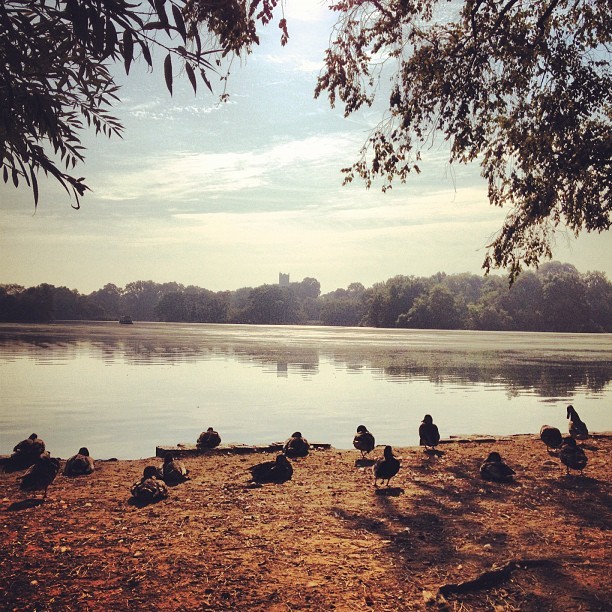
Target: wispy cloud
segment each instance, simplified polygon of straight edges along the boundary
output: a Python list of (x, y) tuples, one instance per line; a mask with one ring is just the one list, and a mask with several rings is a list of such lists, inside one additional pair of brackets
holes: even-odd
[(132, 200), (145, 197), (148, 201), (159, 200), (175, 205), (181, 201), (192, 201), (205, 194), (226, 194), (262, 188), (276, 181), (283, 181), (283, 172), (292, 167), (299, 168), (302, 173), (309, 165), (312, 178), (316, 178), (316, 167), (325, 167), (344, 158), (355, 145), (354, 141), (344, 135), (311, 136), (298, 140), (278, 142), (260, 150), (253, 150), (224, 153), (197, 153), (175, 152), (152, 156), (132, 162), (132, 168), (126, 167), (124, 171), (114, 169), (112, 174), (100, 181), (101, 185), (97, 190), (97, 197), (106, 200)]

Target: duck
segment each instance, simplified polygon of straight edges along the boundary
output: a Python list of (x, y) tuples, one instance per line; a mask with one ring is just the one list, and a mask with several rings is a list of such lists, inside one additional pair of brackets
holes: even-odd
[(174, 457), (170, 452), (164, 455), (164, 462), (162, 468), (162, 478), (165, 483), (171, 485), (183, 482), (189, 479), (188, 470), (182, 462)]
[(561, 461), (567, 468), (567, 475), (570, 475), (570, 469), (579, 470), (581, 475), (588, 462), (588, 459), (582, 447), (578, 446), (575, 439), (571, 436), (567, 436), (563, 440), (559, 453), (559, 457)]
[(151, 503), (159, 501), (168, 497), (168, 488), (164, 481), (158, 478), (158, 468), (154, 466), (148, 466), (144, 468), (141, 480), (133, 484), (130, 490), (132, 497), (138, 501), (144, 503)]
[(44, 490), (43, 501), (46, 499), (48, 488), (56, 477), (60, 469), (60, 461), (56, 458), (52, 458), (48, 452), (45, 452), (40, 454), (33, 465), (26, 471), (24, 475), (18, 478), (20, 481), (20, 489), (23, 491), (29, 491)]
[(274, 483), (281, 484), (291, 479), (293, 474), (293, 469), (291, 463), (284, 453), (279, 453), (274, 461), (268, 461), (257, 464), (249, 468), (251, 475), (253, 481), (259, 483)]
[(506, 483), (512, 481), (515, 474), (515, 471), (502, 461), (501, 455), (497, 452), (491, 452), (480, 468), (480, 475), (485, 480)]
[(397, 474), (400, 468), (400, 462), (393, 454), (392, 446), (386, 445), (383, 452), (383, 457), (378, 459), (373, 466), (374, 485), (377, 489), (378, 487), (377, 481), (380, 479), (383, 483), (387, 479), (387, 487), (389, 486), (391, 478)]
[(34, 432), (29, 437), (15, 445), (12, 455), (9, 458), (7, 468), (16, 470), (20, 469), (24, 469), (32, 465), (37, 462), (40, 455), (44, 453), (46, 449), (44, 441)]
[(43, 453), (45, 452), (45, 443), (36, 433), (32, 433), (28, 438), (20, 442), (14, 447), (13, 452), (18, 453), (24, 453), (33, 455), (37, 458)]
[(562, 435), (559, 429), (548, 425), (542, 425), (540, 432), (540, 439), (546, 444), (547, 450), (549, 453), (551, 448), (554, 449), (558, 449), (561, 445), (563, 441)]
[(88, 449), (85, 447), (81, 447), (76, 455), (72, 456), (66, 462), (64, 469), (64, 475), (69, 476), (87, 475), (92, 473), (95, 468), (93, 459), (90, 455)]
[(197, 441), (197, 447), (201, 449), (210, 449), (215, 448), (221, 444), (221, 438), (217, 431), (215, 431), (212, 427), (208, 427), (206, 431), (201, 433)]
[(289, 439), (284, 443), (283, 452), (287, 457), (292, 458), (304, 457), (308, 455), (310, 446), (307, 440), (302, 435), (300, 431), (293, 433)]
[(438, 427), (433, 422), (432, 416), (426, 413), (419, 427), (420, 446), (425, 446), (425, 451), (429, 448), (434, 449), (439, 444), (440, 438)]
[(586, 425), (580, 418), (573, 405), (567, 405), (567, 417), (569, 420), (569, 432), (571, 436), (575, 439), (582, 440), (588, 438), (588, 429)]
[(366, 455), (370, 453), (375, 447), (375, 439), (372, 433), (369, 432), (367, 428), (363, 425), (359, 425), (357, 428), (357, 432), (353, 439), (353, 445), (357, 450), (361, 451), (362, 459)]

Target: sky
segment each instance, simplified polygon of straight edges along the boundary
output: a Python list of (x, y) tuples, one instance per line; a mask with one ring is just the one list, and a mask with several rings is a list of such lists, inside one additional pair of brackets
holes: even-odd
[[(229, 82), (230, 102), (223, 104), (201, 84), (195, 96), (185, 76), (176, 75), (173, 97), (166, 89), (161, 62), (151, 74), (142, 65), (133, 67), (128, 78), (117, 68), (121, 102), (111, 110), (126, 126), (122, 139), (83, 134), (87, 161), (76, 169), (92, 190), (82, 198), (80, 210), (74, 210), (66, 192), (52, 181), (39, 177), (41, 196), (36, 211), (30, 190), (0, 183), (0, 282), (32, 286), (45, 282), (89, 293), (109, 283), (122, 287), (133, 281), (177, 282), (218, 291), (278, 282), (278, 272), (289, 273), (292, 282), (314, 276), (325, 293), (358, 281), (367, 287), (396, 275), (429, 276), (438, 272), (481, 274), (487, 246), (501, 227), (506, 211), (490, 206), (478, 166), (449, 165), (442, 144), (432, 146), (421, 165), (422, 173), (384, 193), (375, 184), (369, 191), (359, 180), (342, 187), (342, 169), (358, 159), (359, 149), (382, 116), (376, 106), (344, 119), (342, 106), (332, 109), (325, 97), (314, 101), (313, 94), (334, 19), (317, 0), (301, 0), (286, 7), (290, 38), (286, 48), (279, 45), (280, 32), (275, 26), (262, 30), (262, 44), (245, 60), (234, 63)], [(555, 260), (574, 264), (580, 272), (599, 269), (612, 278), (612, 234), (583, 234), (577, 239), (561, 231), (554, 250)]]

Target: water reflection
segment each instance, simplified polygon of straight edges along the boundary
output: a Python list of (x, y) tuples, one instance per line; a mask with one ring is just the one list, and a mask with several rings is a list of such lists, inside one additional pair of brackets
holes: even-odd
[(397, 445), (418, 444), (417, 427), (424, 413), (433, 413), (444, 436), (474, 433), (536, 433), (543, 422), (566, 429), (564, 403), (575, 403), (592, 430), (612, 430), (610, 410), (612, 367), (610, 335), (509, 334), (332, 328), (156, 324), (73, 323), (52, 325), (0, 325), (0, 378), (3, 400), (0, 416), (0, 453), (10, 452), (15, 442), (32, 432), (45, 433), (57, 455), (68, 456), (86, 444), (99, 457), (127, 457), (151, 456), (157, 444), (194, 441), (204, 426), (215, 425), (226, 442), (262, 443), (285, 439), (294, 430), (304, 431), (312, 439), (349, 449), (356, 425), (365, 422), (381, 442)]
[[(170, 365), (229, 359), (260, 368), (281, 378), (296, 374), (307, 377), (317, 376), (321, 360), (329, 361), (337, 368), (353, 374), (367, 373), (391, 382), (404, 383), (416, 380), (424, 380), (437, 385), (472, 385), (503, 386), (510, 397), (527, 391), (543, 398), (566, 396), (580, 388), (599, 395), (612, 381), (612, 350), (609, 335), (529, 334), (488, 333), (484, 343), (482, 334), (465, 332), (442, 332), (402, 330), (401, 336), (396, 330), (354, 330), (348, 335), (344, 329), (334, 337), (334, 328), (322, 335), (318, 328), (286, 327), (287, 335), (279, 337), (277, 329), (264, 326), (191, 326), (164, 324), (139, 324), (136, 334), (126, 334), (123, 327), (105, 323), (31, 327), (12, 325), (0, 326), (0, 359), (7, 361), (24, 358), (30, 359), (41, 365), (62, 365), (85, 355), (102, 360), (105, 364)], [(461, 345), (451, 350), (445, 347), (451, 334), (461, 334)], [(262, 337), (262, 329), (275, 332)], [(396, 340), (395, 344), (388, 343), (390, 336)]]

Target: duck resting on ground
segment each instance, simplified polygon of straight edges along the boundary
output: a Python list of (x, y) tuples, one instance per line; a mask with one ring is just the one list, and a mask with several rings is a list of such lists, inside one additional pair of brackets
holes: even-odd
[(48, 452), (44, 452), (39, 456), (34, 464), (28, 469), (24, 475), (18, 478), (20, 481), (20, 489), (23, 491), (29, 491), (44, 490), (43, 501), (46, 499), (48, 488), (57, 475), (60, 469), (60, 461), (56, 458), (51, 458)]
[(95, 468), (93, 459), (90, 455), (88, 450), (85, 446), (79, 449), (78, 453), (67, 460), (64, 469), (64, 475), (69, 476), (75, 476), (91, 474)]
[(420, 445), (425, 447), (425, 451), (429, 448), (434, 449), (439, 444), (440, 438), (438, 427), (433, 422), (432, 416), (426, 413), (419, 427), (419, 431)]
[(369, 454), (375, 447), (375, 439), (372, 433), (370, 433), (364, 425), (359, 425), (357, 428), (357, 432), (353, 440), (353, 445), (357, 450), (361, 451), (362, 459), (367, 454)]
[(43, 440), (39, 438), (36, 433), (32, 433), (29, 437), (15, 445), (13, 452), (7, 459), (4, 464), (4, 471), (7, 472), (25, 469), (36, 463), (41, 454), (45, 452), (45, 444)]
[(284, 483), (292, 478), (293, 469), (291, 464), (284, 453), (279, 453), (274, 461), (269, 461), (257, 464), (249, 468), (251, 475), (253, 481), (259, 483)]
[(288, 440), (284, 443), (283, 451), (287, 457), (292, 458), (304, 457), (307, 456), (310, 448), (308, 441), (302, 436), (301, 432), (294, 432)]
[(36, 433), (32, 433), (27, 439), (21, 441), (14, 447), (13, 452), (18, 453), (23, 453), (34, 456), (37, 460), (41, 454), (45, 452), (45, 444), (43, 440), (38, 437)]
[(158, 479), (158, 469), (154, 466), (147, 466), (144, 470), (141, 480), (133, 484), (130, 491), (133, 498), (142, 503), (151, 503), (159, 501), (168, 497), (168, 490), (167, 486), (162, 480)]
[(570, 436), (566, 436), (563, 440), (559, 453), (559, 457), (561, 461), (567, 468), (567, 475), (571, 474), (569, 469), (573, 469), (582, 472), (586, 466), (588, 461), (587, 457), (583, 449), (577, 445), (576, 440)]
[(400, 462), (393, 454), (393, 450), (391, 446), (388, 445), (384, 447), (383, 458), (379, 458), (375, 463), (373, 467), (374, 485), (378, 489), (378, 485), (377, 481), (380, 479), (383, 484), (386, 479), (387, 483), (387, 488), (390, 484), (390, 479), (396, 475), (400, 468)]
[(512, 481), (515, 473), (509, 466), (504, 463), (499, 453), (497, 452), (491, 452), (480, 468), (480, 475), (485, 480), (506, 483)]
[(184, 464), (173, 456), (171, 453), (166, 453), (164, 457), (164, 461), (162, 469), (162, 477), (165, 483), (171, 485), (178, 484), (189, 479), (188, 471)]
[(551, 448), (554, 449), (558, 449), (562, 445), (563, 439), (562, 435), (559, 429), (548, 425), (543, 425), (540, 430), (540, 439), (546, 444), (547, 450), (549, 453)]
[(221, 441), (220, 435), (212, 427), (208, 427), (206, 431), (201, 433), (197, 441), (197, 447), (201, 449), (210, 449), (215, 448), (220, 445)]
[(582, 440), (588, 438), (588, 429), (586, 425), (580, 418), (578, 414), (572, 405), (567, 405), (567, 417), (569, 420), (569, 432), (572, 437), (576, 439)]

